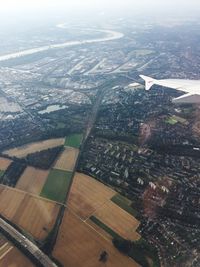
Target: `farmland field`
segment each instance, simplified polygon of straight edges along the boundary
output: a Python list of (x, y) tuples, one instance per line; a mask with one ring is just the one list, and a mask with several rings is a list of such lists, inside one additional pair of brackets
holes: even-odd
[[(133, 240), (137, 240), (141, 237), (136, 231), (140, 223), (133, 215), (130, 214), (125, 210), (111, 200), (118, 194), (115, 191), (106, 186), (94, 179), (86, 175), (80, 173), (76, 173), (73, 182), (69, 196), (68, 203), (69, 208), (81, 218), (91, 224), (90, 216), (94, 217), (105, 225), (102, 229), (104, 230), (109, 228), (118, 235), (125, 238)], [(129, 200), (118, 195), (117, 199), (123, 200), (127, 205), (131, 203)]]
[(7, 158), (0, 157), (0, 170), (5, 171), (11, 163), (12, 161), (9, 159), (5, 159)]
[(117, 205), (126, 211), (130, 214), (134, 216), (137, 216), (138, 215), (136, 210), (135, 210), (131, 207), (132, 201), (131, 201), (128, 199), (119, 194), (115, 194), (117, 195), (113, 196), (111, 200)]
[(0, 266), (5, 267), (34, 267), (35, 265), (31, 263), (31, 261), (26, 257), (11, 243), (5, 238), (1, 235), (0, 236)]
[(34, 267), (35, 265), (26, 257), (25, 257), (18, 249), (14, 248), (8, 252), (1, 260), (0, 258), (0, 266), (4, 267)]
[(86, 175), (80, 173), (76, 173), (74, 177), (74, 178), (71, 190), (69, 195), (68, 204), (72, 209), (75, 212), (83, 219), (86, 219), (91, 216), (93, 212), (101, 206), (104, 202), (109, 200), (110, 198), (116, 194), (116, 192), (94, 179)]
[(107, 202), (99, 209), (93, 214), (97, 219), (101, 221), (115, 232), (120, 236), (126, 239), (133, 240), (137, 240), (141, 237), (140, 236), (136, 231), (139, 225), (139, 221), (125, 211), (115, 204), (113, 202), (109, 201), (110, 202)]
[(11, 157), (16, 157), (21, 158), (25, 157), (29, 154), (37, 152), (51, 148), (63, 145), (65, 141), (65, 139), (63, 138), (58, 138), (54, 139), (50, 139), (43, 141), (31, 143), (23, 146), (18, 147), (4, 151), (3, 154), (8, 155)]
[(83, 135), (81, 134), (74, 134), (67, 136), (65, 140), (65, 144), (63, 145), (72, 147), (76, 148), (79, 148), (83, 138)]
[(70, 147), (66, 147), (65, 149), (57, 160), (55, 164), (54, 168), (57, 169), (68, 171), (73, 171), (73, 170), (75, 166), (79, 151), (78, 149)]
[[(106, 239), (88, 224), (80, 220), (77, 216), (70, 212), (71, 211), (66, 210), (61, 227), (59, 233), (55, 247), (54, 246), (53, 256), (61, 262), (63, 266), (78, 267), (92, 267), (96, 266), (119, 267), (125, 266), (128, 267), (138, 267), (139, 265), (133, 260), (122, 254), (116, 249), (114, 247), (110, 241)], [(102, 251), (106, 251), (108, 254), (108, 259), (106, 263), (100, 262), (99, 258)]]
[(16, 188), (30, 193), (39, 195), (46, 181), (49, 171), (46, 171), (34, 168), (35, 167), (27, 167), (21, 176), (17, 183)]
[(0, 188), (0, 213), (6, 218), (17, 225), (21, 228), (30, 233), (35, 238), (40, 240), (44, 239), (52, 228), (55, 222), (59, 209), (60, 205), (52, 201), (47, 200), (36, 196), (31, 195), (23, 191), (11, 188), (1, 185)]
[(54, 169), (52, 169), (49, 174), (41, 192), (41, 196), (58, 202), (63, 202), (64, 200), (70, 184), (72, 176), (72, 174), (71, 172)]

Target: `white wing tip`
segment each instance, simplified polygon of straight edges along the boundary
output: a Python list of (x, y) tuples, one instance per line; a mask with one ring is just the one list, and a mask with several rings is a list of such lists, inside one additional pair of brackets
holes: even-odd
[(150, 77), (143, 75), (139, 75), (145, 82), (145, 90), (150, 90), (150, 89), (154, 84), (154, 79)]

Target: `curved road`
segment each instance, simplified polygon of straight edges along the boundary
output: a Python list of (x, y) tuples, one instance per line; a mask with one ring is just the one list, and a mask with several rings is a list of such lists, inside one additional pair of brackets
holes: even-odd
[(122, 38), (125, 35), (122, 33), (110, 30), (105, 30), (103, 29), (99, 30), (95, 30), (94, 28), (94, 31), (102, 32), (106, 34), (105, 37), (98, 38), (85, 40), (79, 41), (70, 41), (63, 43), (51, 45), (44, 46), (36, 48), (30, 49), (25, 50), (17, 52), (4, 55), (0, 56), (0, 62), (3, 61), (29, 55), (34, 54), (41, 52), (51, 50), (49, 49), (63, 48), (67, 47), (80, 45), (85, 44), (89, 44), (93, 43), (110, 41)]

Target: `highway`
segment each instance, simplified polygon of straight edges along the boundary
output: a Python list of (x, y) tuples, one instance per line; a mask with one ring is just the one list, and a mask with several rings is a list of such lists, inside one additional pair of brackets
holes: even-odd
[(27, 238), (8, 223), (2, 219), (0, 217), (0, 229), (8, 236), (18, 244), (23, 250), (25, 253), (26, 251), (28, 255), (32, 254), (31, 255), (34, 260), (34, 262), (38, 262), (38, 266), (47, 267), (57, 267), (57, 265), (46, 255), (33, 243)]

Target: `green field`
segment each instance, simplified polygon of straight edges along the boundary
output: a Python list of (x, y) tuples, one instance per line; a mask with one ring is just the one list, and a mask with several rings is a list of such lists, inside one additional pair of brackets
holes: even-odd
[(65, 140), (65, 144), (63, 145), (72, 147), (76, 148), (79, 148), (83, 138), (83, 134), (73, 134), (68, 136), (67, 136)]
[(2, 177), (5, 171), (4, 170), (0, 170), (0, 177)]
[(169, 117), (169, 118), (165, 120), (165, 122), (171, 125), (175, 125), (178, 121), (174, 118), (173, 117)]
[(119, 194), (114, 195), (111, 199), (112, 203), (113, 202), (124, 210), (130, 214), (135, 217), (137, 216), (137, 211), (132, 208), (131, 206), (132, 202), (128, 199)]
[(40, 196), (59, 202), (64, 202), (67, 191), (68, 192), (72, 176), (72, 174), (71, 172), (54, 169), (52, 170), (51, 170), (47, 178), (47, 180), (44, 186), (40, 195)]
[(91, 215), (90, 220), (100, 227), (101, 228), (106, 232), (112, 236), (114, 238), (121, 238), (118, 234), (106, 225), (101, 221), (94, 216), (92, 216)]

